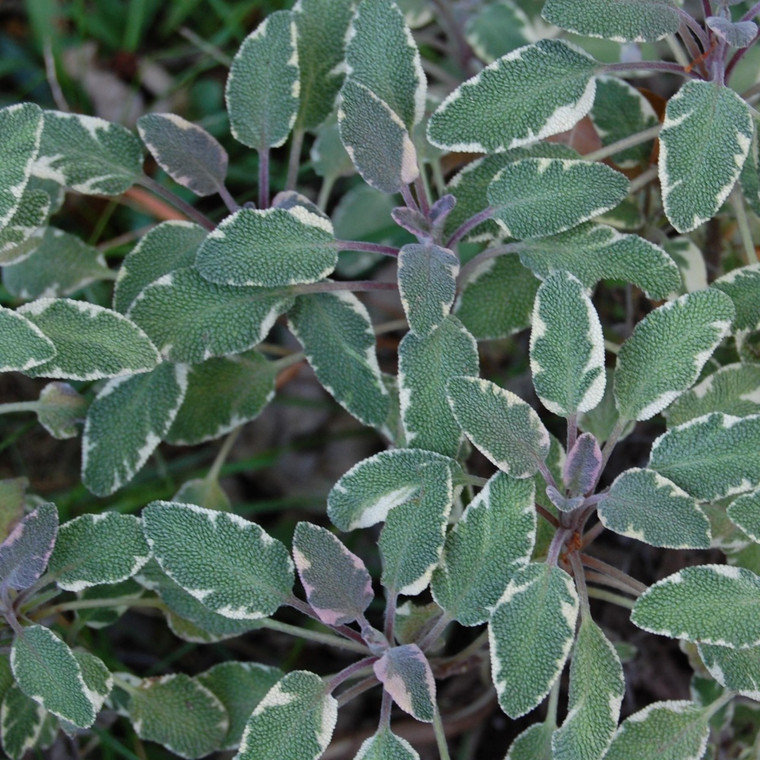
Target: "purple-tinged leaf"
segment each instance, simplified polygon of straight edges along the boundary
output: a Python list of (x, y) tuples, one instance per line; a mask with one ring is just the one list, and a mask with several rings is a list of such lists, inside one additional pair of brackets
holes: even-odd
[(322, 622), (328, 625), (338, 625), (353, 622), (361, 617), (373, 598), (371, 578), (362, 560), (350, 551), (328, 530), (302, 521), (296, 527), (293, 542), (293, 555), (298, 573), (310, 604)]
[(746, 21), (732, 22), (729, 18), (725, 18), (721, 16), (708, 16), (705, 20), (706, 26), (718, 37), (733, 47), (742, 48), (749, 46), (758, 32), (758, 28), (755, 22), (751, 21)]
[(391, 648), (373, 665), (374, 672), (392, 698), (400, 708), (421, 722), (433, 722), (435, 709), (435, 683), (431, 668), (421, 649), (415, 643)]
[(418, 211), (405, 207), (397, 207), (392, 210), (391, 215), (395, 223), (420, 239), (420, 235), (430, 240), (430, 224), (424, 215)]
[(455, 196), (451, 194), (447, 194), (438, 199), (430, 208), (429, 217), (433, 225), (438, 226), (442, 225), (445, 221), (448, 214), (452, 211), (458, 201)]
[(58, 513), (54, 504), (47, 502), (42, 504), (16, 524), (10, 533), (0, 546), (0, 587), (12, 588), (18, 590), (28, 588), (41, 576), (45, 569), (54, 547), (58, 528)]
[(602, 463), (602, 455), (598, 440), (590, 433), (585, 433), (578, 437), (574, 445), (568, 454), (563, 470), (563, 483), (573, 496), (579, 496), (587, 493), (595, 485)]
[(585, 502), (585, 496), (569, 497), (566, 496), (551, 484), (546, 487), (546, 495), (554, 506), (559, 510), (563, 512), (570, 512), (578, 508)]

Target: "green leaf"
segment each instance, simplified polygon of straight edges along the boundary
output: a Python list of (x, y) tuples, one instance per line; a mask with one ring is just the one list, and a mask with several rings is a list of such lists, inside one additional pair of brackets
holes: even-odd
[(42, 298), (19, 307), (18, 312), (32, 322), (53, 344), (56, 350), (54, 358), (25, 372), (31, 376), (86, 380), (119, 376), (151, 370), (159, 363), (159, 355), (146, 334), (134, 323), (117, 312), (87, 302), (64, 299)]
[[(352, 161), (341, 141), (337, 122), (328, 122), (319, 129), (310, 150), (310, 157), (314, 171), (320, 176), (329, 181), (333, 181), (339, 177), (354, 175), (355, 171)], [(337, 231), (338, 219), (333, 210), (333, 222), (336, 227), (336, 234), (340, 235)], [(363, 188), (368, 189), (366, 185), (357, 185), (353, 189)], [(354, 239), (354, 235), (345, 239)], [(380, 196), (386, 200), (385, 195)]]
[(447, 400), (447, 380), (463, 375), (477, 375), (479, 368), (477, 345), (474, 339), (455, 316), (447, 316), (431, 334), (423, 337), (409, 331), (399, 346), (399, 361), (398, 376), (401, 414), (407, 445), (412, 448), (428, 449), (454, 458), (457, 454), (463, 439), (462, 430), (457, 420), (456, 410), (452, 411)]
[(27, 371), (36, 366), (47, 364), (56, 354), (56, 349), (52, 341), (31, 321), (17, 312), (0, 306), (0, 372), (17, 371)]
[(308, 361), (320, 382), (328, 391), (348, 412), (367, 425), (380, 426), (386, 421), (389, 408), (389, 397), (383, 383), (376, 355), (376, 341), (370, 317), (362, 302), (351, 292), (338, 291), (331, 293), (312, 294), (298, 297), (289, 315), (289, 324), (292, 332), (303, 346)]
[(683, 569), (652, 585), (637, 599), (631, 615), (632, 623), (645, 630), (673, 638), (679, 638), (698, 643), (713, 644), (740, 649), (760, 645), (760, 577), (747, 569), (723, 565), (701, 565)]
[(737, 498), (728, 506), (727, 510), (728, 518), (756, 542), (760, 544), (760, 489), (757, 489), (750, 493), (742, 495)]
[(493, 153), (528, 144), (569, 129), (589, 112), (593, 102), (595, 91), (594, 71), (597, 65), (595, 60), (575, 46), (561, 40), (542, 40), (537, 43), (520, 48), (497, 60), (453, 91), (431, 117), (427, 127), (428, 138), (435, 146), (455, 151)]
[(636, 235), (620, 233), (610, 227), (589, 222), (554, 236), (535, 239), (519, 243), (517, 249), (523, 264), (531, 269), (538, 277), (545, 278), (555, 269), (563, 269), (571, 273), (588, 288), (592, 288), (602, 279), (624, 280), (632, 283), (643, 290), (650, 299), (662, 299), (681, 290), (681, 279), (677, 265), (663, 249)]
[(561, 569), (541, 563), (531, 563), (516, 571), (493, 610), (489, 626), (489, 637), (492, 665), (492, 676), (501, 707), (511, 718), (518, 718), (533, 709), (542, 701), (561, 672), (572, 645), (578, 609), (578, 597), (572, 579)]
[(701, 250), (687, 236), (680, 236), (666, 240), (664, 244), (665, 249), (680, 271), (683, 284), (679, 292), (680, 294), (708, 288), (707, 275), (704, 257)]
[(739, 650), (727, 647), (704, 644), (698, 644), (699, 654), (705, 666), (716, 681), (724, 687), (756, 701), (760, 701), (760, 647), (755, 647)]
[(46, 385), (40, 393), (36, 411), (39, 423), (44, 427), (49, 434), (58, 439), (65, 439), (75, 437), (79, 434), (78, 423), (83, 422), (89, 405), (86, 399), (67, 383), (54, 381)]
[(293, 557), (309, 603), (321, 621), (331, 626), (345, 624), (361, 619), (374, 596), (371, 578), (362, 560), (347, 549), (329, 530), (304, 522), (298, 522), (293, 539)]
[(550, 275), (539, 288), (534, 305), (530, 346), (530, 361), (534, 387), (542, 403), (553, 413), (567, 417), (593, 409), (602, 400), (606, 379), (604, 368), (604, 340), (598, 315), (582, 284), (569, 273), (560, 271)]
[(709, 501), (753, 490), (760, 481), (760, 415), (739, 418), (714, 412), (673, 428), (655, 440), (652, 447), (649, 468), (655, 470), (675, 483), (697, 499)]
[(184, 482), (171, 500), (176, 502), (189, 503), (210, 509), (222, 511), (233, 511), (229, 497), (210, 471), (210, 477), (200, 478), (192, 478)]
[(29, 189), (33, 183), (29, 182), (19, 205), (5, 226), (0, 229), (0, 266), (17, 263), (27, 258), (35, 251), (45, 231), (45, 225), (50, 211), (51, 199), (47, 193), (39, 190)]
[(530, 20), (522, 9), (512, 0), (499, 0), (479, 9), (467, 19), (464, 30), (467, 41), (480, 59), (489, 63), (528, 43), (533, 35)]
[(700, 760), (704, 755), (709, 734), (709, 711), (693, 702), (685, 701), (666, 701), (653, 703), (627, 718), (620, 726), (606, 755), (604, 760), (630, 760), (634, 758), (655, 757), (659, 760)]
[(753, 124), (749, 106), (737, 93), (717, 82), (689, 81), (668, 102), (663, 127), (660, 133), (659, 172), (665, 211), (671, 223), (681, 233), (693, 230), (715, 214), (730, 192), (738, 178), (748, 153), (753, 134)]
[(271, 688), (255, 709), (246, 726), (236, 760), (315, 760), (322, 755), (330, 741), (336, 722), (338, 705), (337, 700), (328, 693), (325, 684), (319, 676), (306, 671), (293, 671), (285, 676)]
[(205, 196), (217, 193), (224, 185), (229, 157), (219, 142), (204, 129), (173, 113), (148, 113), (138, 119), (137, 127), (141, 138), (160, 167), (176, 182), (199, 196)]
[(23, 692), (55, 715), (81, 728), (87, 728), (94, 722), (97, 711), (95, 705), (100, 696), (92, 691), (73, 652), (55, 633), (42, 625), (31, 625), (23, 629), (23, 633), (15, 637), (11, 653), (11, 664), (16, 681)]
[(229, 722), (229, 727), (224, 741), (221, 745), (222, 749), (235, 749), (239, 746), (245, 725), (252, 712), (271, 687), (285, 675), (279, 668), (248, 662), (227, 661), (214, 666), (198, 675), (195, 680), (214, 694), (225, 707)]
[(651, 42), (677, 32), (680, 24), (678, 8), (674, 0), (547, 0), (542, 12), (543, 17), (551, 23), (569, 31), (594, 37), (600, 37), (616, 41)]
[(724, 294), (708, 290), (684, 295), (649, 313), (636, 327), (631, 336), (621, 347), (618, 355), (615, 379), (615, 397), (621, 417), (631, 420), (646, 420), (661, 411), (696, 381), (704, 365), (728, 331), (734, 314), (733, 304)]
[[(29, 486), (29, 480), (23, 476), (18, 478), (0, 479), (0, 541), (4, 541), (16, 524), (23, 518), (26, 495), (26, 490)], [(2, 685), (3, 661), (0, 656), (0, 693), (2, 693)]]
[(733, 323), (733, 331), (748, 332), (760, 329), (760, 307), (757, 296), (760, 285), (760, 263), (754, 265), (738, 268), (719, 278), (712, 283), (715, 288), (727, 294), (733, 301), (736, 311), (736, 316)]
[(33, 585), (44, 572), (55, 544), (58, 527), (58, 512), (53, 502), (44, 502), (16, 523), (0, 545), (0, 590), (5, 594), (8, 589), (23, 590)]
[(654, 546), (678, 549), (709, 549), (711, 540), (709, 520), (700, 509), (696, 500), (675, 484), (653, 470), (630, 468), (622, 473), (613, 483), (607, 496), (598, 506), (598, 516), (605, 527), (619, 534), (640, 540)]
[(528, 562), (534, 547), (536, 533), (535, 490), (533, 481), (529, 479), (518, 480), (498, 471), (486, 484), (477, 496), (470, 503), (446, 539), (442, 558), (432, 577), (431, 591), (436, 602), (453, 618), (463, 625), (470, 626), (478, 625), (488, 620), (490, 609), (495, 605), (516, 569)]
[(429, 664), (422, 650), (415, 644), (389, 647), (373, 665), (374, 673), (398, 706), (419, 721), (432, 723), (435, 715), (435, 681)]
[(278, 11), (269, 15), (242, 43), (232, 62), (225, 93), (232, 134), (241, 143), (261, 151), (284, 144), (295, 121), (299, 106), (299, 66), (296, 42), (296, 24), (290, 11)]
[(0, 110), (0, 176), (0, 228), (12, 219), (22, 200), (30, 175), (31, 169), (39, 148), (43, 124), (43, 115), (39, 106), (31, 103), (23, 103), (9, 106)]
[(47, 713), (42, 706), (24, 694), (18, 686), (14, 684), (5, 692), (0, 709), (0, 735), (2, 739), (2, 747), (5, 754), (13, 760), (21, 760), (28, 751), (36, 746), (40, 738)]
[(113, 688), (113, 676), (101, 659), (88, 651), (74, 651), (73, 653), (81, 669), (84, 682), (88, 691), (88, 696), (92, 699), (95, 712), (99, 711)]
[(544, 722), (534, 724), (525, 729), (513, 742), (504, 760), (552, 760), (552, 752), (551, 739), (556, 726), (551, 723)]
[(145, 679), (131, 691), (127, 712), (138, 736), (143, 739), (160, 743), (176, 755), (185, 758), (200, 758), (222, 747), (228, 730), (228, 720), (225, 708), (220, 699), (208, 688), (195, 679), (183, 674), (171, 674), (155, 679)]
[(186, 395), (172, 424), (163, 439), (175, 445), (194, 445), (209, 440), (214, 440), (258, 416), (275, 394), (276, 365), (257, 352), (251, 351), (237, 356), (215, 358), (189, 367), (187, 377), (188, 385)]
[(89, 407), (83, 435), (82, 456), (82, 480), (88, 489), (101, 496), (113, 493), (130, 480), (145, 463), (169, 429), (183, 400), (187, 385), (187, 367), (163, 363), (152, 372), (115, 379), (105, 385)]
[(755, 214), (760, 215), (760, 146), (758, 143), (757, 133), (755, 133), (750, 148), (747, 159), (744, 164), (740, 177), (740, 182), (743, 194), (749, 206)]
[(363, 742), (354, 760), (419, 760), (419, 755), (406, 740), (394, 734), (387, 728), (381, 728), (374, 735)]
[(556, 731), (552, 738), (553, 760), (601, 760), (615, 733), (625, 690), (625, 681), (622, 666), (615, 649), (598, 626), (587, 616), (582, 620), (577, 636), (570, 669), (570, 689), (567, 715), (561, 728)]
[(614, 207), (628, 195), (629, 183), (625, 176), (603, 164), (571, 159), (527, 158), (507, 165), (496, 175), (487, 190), (489, 203), (494, 207), (493, 217), (507, 236), (521, 239), (554, 235), (576, 226)]
[(139, 139), (129, 130), (120, 125), (92, 116), (48, 110), (44, 112), (44, 126), (37, 159), (32, 168), (32, 173), (39, 178), (52, 180), (63, 186), (84, 194), (119, 195), (133, 185), (142, 175), (143, 154)]
[(329, 221), (301, 207), (295, 207), (289, 210), (275, 208), (263, 210), (242, 209), (228, 217), (209, 235), (201, 246), (196, 259), (196, 265), (204, 278), (215, 283), (239, 286), (277, 287), (318, 281), (329, 275), (336, 266), (338, 255), (334, 243), (332, 226)]
[(156, 501), (147, 506), (143, 512), (144, 531), (153, 554), (167, 575), (210, 610), (233, 619), (256, 619), (270, 615), (290, 596), (293, 583), (293, 565), (285, 547), (266, 533), (258, 526), (233, 514), (204, 509), (193, 505)]
[(124, 515), (113, 512), (104, 512), (96, 515), (86, 514), (71, 520), (60, 527), (55, 548), (50, 560), (50, 571), (56, 575), (55, 581), (60, 588), (70, 591), (80, 591), (91, 586), (117, 583), (131, 577), (142, 568), (149, 559), (150, 551), (143, 535), (140, 521), (132, 515)]
[(473, 377), (457, 377), (449, 380), (449, 402), (456, 418), (470, 440), (482, 453), (500, 469), (517, 478), (532, 477), (549, 453), (550, 437), (535, 411), (517, 396), (489, 381)]

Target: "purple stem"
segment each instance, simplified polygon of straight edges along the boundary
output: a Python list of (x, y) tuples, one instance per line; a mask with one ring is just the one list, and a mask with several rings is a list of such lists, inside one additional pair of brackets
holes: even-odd
[(679, 15), (682, 20), (689, 28), (699, 40), (702, 46), (703, 50), (707, 50), (710, 44), (708, 36), (705, 31), (691, 15), (682, 9), (678, 8)]
[(303, 295), (315, 293), (321, 293), (342, 291), (359, 292), (366, 292), (384, 290), (397, 290), (398, 286), (396, 282), (379, 282), (368, 280), (363, 281), (349, 281), (345, 282), (337, 281), (325, 281), (296, 285), (289, 287), (289, 292), (293, 295)]
[(375, 656), (370, 656), (353, 663), (342, 670), (329, 680), (327, 690), (332, 693), (339, 685), (349, 679), (352, 675), (375, 662), (378, 658)]
[(214, 230), (216, 226), (215, 223), (191, 205), (152, 178), (147, 176), (143, 176), (139, 178), (138, 183), (144, 187), (165, 200), (176, 208), (181, 211), (189, 218), (208, 230)]
[(419, 203), (420, 209), (427, 219), (428, 216), (429, 218), (430, 206), (426, 191), (425, 184), (422, 179), (421, 168), (420, 173), (415, 181), (415, 187), (417, 198)]
[(415, 211), (422, 212), (412, 193), (409, 185), (403, 185), (401, 189), (401, 194), (407, 207)]
[(466, 221), (454, 232), (446, 243), (445, 247), (450, 248), (472, 229), (493, 216), (495, 209), (492, 207), (488, 207)]
[(703, 13), (706, 19), (709, 16), (713, 15), (713, 11), (709, 0), (702, 0)]
[(754, 16), (760, 14), (760, 2), (758, 2), (746, 13), (742, 16), (741, 21), (747, 21), (752, 20)]
[(740, 61), (750, 48), (754, 46), (760, 38), (760, 28), (750, 44), (744, 48), (739, 49), (732, 57), (726, 66), (725, 77), (728, 80), (736, 64)]
[(355, 251), (377, 253), (390, 256), (397, 257), (399, 253), (399, 249), (394, 247), (369, 242), (359, 241), (354, 241), (336, 240), (335, 245), (339, 251)]
[(602, 64), (600, 68), (602, 73), (632, 71), (638, 70), (657, 71), (668, 73), (678, 74), (695, 78), (697, 75), (685, 71), (684, 67), (676, 63), (657, 61), (642, 61), (640, 62), (630, 62), (610, 63)]
[(317, 621), (328, 628), (341, 635), (347, 638), (358, 642), (364, 644), (362, 637), (358, 632), (344, 625), (329, 625), (324, 623), (309, 604), (304, 602), (292, 594), (288, 599), (285, 600), (285, 604), (289, 605), (303, 614)]

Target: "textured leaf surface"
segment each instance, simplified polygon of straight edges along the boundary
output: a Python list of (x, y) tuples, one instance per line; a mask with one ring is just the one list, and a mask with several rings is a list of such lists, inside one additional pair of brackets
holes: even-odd
[(82, 454), (82, 479), (87, 488), (97, 495), (109, 495), (129, 481), (145, 463), (170, 427), (182, 402), (187, 386), (187, 372), (184, 366), (164, 363), (151, 372), (112, 380), (103, 387), (89, 408), (84, 428)]
[(760, 543), (760, 488), (754, 491), (740, 496), (733, 501), (727, 509), (727, 513), (732, 522), (748, 535), (756, 542)]
[(705, 20), (706, 26), (718, 37), (728, 43), (731, 47), (743, 48), (751, 45), (758, 30), (757, 24), (751, 20), (732, 22), (730, 18), (726, 18), (720, 15), (715, 16), (708, 16)]
[(327, 693), (325, 684), (319, 676), (306, 671), (293, 671), (276, 683), (256, 707), (246, 726), (237, 758), (241, 760), (315, 760), (323, 753), (331, 739), (337, 717), (337, 700)]
[(603, 456), (597, 439), (590, 433), (582, 433), (577, 439), (568, 453), (563, 468), (562, 481), (572, 497), (587, 494), (595, 485), (598, 478), (603, 460)]
[(293, 566), (286, 548), (256, 525), (233, 514), (204, 509), (191, 505), (158, 501), (148, 505), (143, 512), (145, 534), (152, 551), (164, 571), (188, 592), (211, 610), (232, 619), (255, 619), (272, 614), (291, 593), (293, 582)]
[(660, 134), (659, 173), (665, 211), (673, 226), (681, 233), (692, 230), (714, 215), (730, 192), (738, 178), (748, 153), (753, 133), (753, 126), (749, 106), (732, 90), (717, 83), (689, 80), (668, 102), (664, 123)]
[(678, 236), (665, 242), (665, 249), (680, 270), (683, 283), (679, 293), (681, 294), (707, 288), (707, 274), (704, 257), (701, 251), (688, 236)]
[(271, 13), (244, 41), (233, 59), (225, 91), (227, 107), (233, 136), (243, 144), (261, 151), (271, 147), (279, 147), (285, 142), (295, 121), (299, 105), (299, 72), (296, 42), (296, 25), (292, 14), (288, 10)]
[(52, 359), (27, 371), (31, 376), (91, 380), (151, 370), (158, 364), (159, 358), (157, 351), (147, 336), (137, 325), (118, 313), (91, 303), (66, 299), (54, 299), (42, 298), (19, 307), (18, 312), (34, 324), (54, 345), (56, 353)]
[(33, 253), (36, 249), (45, 230), (44, 226), (49, 214), (51, 202), (50, 196), (43, 191), (30, 189), (31, 183), (27, 183), (27, 187), (23, 194), (19, 205), (15, 210), (5, 226), (0, 229), (0, 266), (16, 263), (22, 261)]
[(245, 285), (271, 287), (319, 281), (331, 273), (337, 262), (332, 226), (329, 221), (299, 206), (289, 210), (276, 208), (263, 210), (241, 209), (225, 219), (206, 239), (198, 252), (196, 264), (203, 277), (212, 282), (238, 286)]
[(574, 46), (560, 40), (543, 40), (533, 45), (521, 47), (496, 61), (452, 92), (432, 116), (428, 124), (428, 137), (435, 146), (457, 151), (492, 153), (538, 141), (542, 138), (568, 130), (588, 112), (593, 102), (595, 90), (593, 75), (596, 64), (593, 58)]
[(707, 501), (753, 490), (760, 481), (760, 415), (739, 418), (718, 413), (713, 413), (673, 428), (655, 440), (652, 449), (649, 467), (668, 478), (696, 498)]
[(74, 651), (73, 653), (82, 671), (82, 676), (88, 691), (88, 696), (92, 699), (95, 712), (98, 713), (113, 687), (113, 676), (100, 658), (87, 651)]
[(760, 328), (760, 304), (758, 300), (758, 292), (760, 288), (760, 264), (753, 265), (739, 268), (715, 280), (713, 286), (717, 289), (727, 294), (733, 301), (736, 311), (733, 327), (734, 331), (753, 331)]
[(45, 502), (17, 522), (0, 545), (0, 587), (4, 592), (8, 589), (22, 590), (34, 584), (44, 571), (55, 545), (58, 528), (58, 512), (53, 502)]
[(572, 579), (561, 569), (544, 564), (530, 563), (515, 573), (492, 612), (489, 628), (492, 674), (501, 707), (511, 718), (517, 718), (533, 709), (541, 702), (562, 670), (572, 645), (578, 609), (578, 598)]
[(651, 312), (636, 327), (631, 336), (620, 348), (615, 379), (615, 396), (621, 416), (626, 419), (645, 420), (660, 412), (695, 382), (705, 363), (726, 334), (733, 318), (734, 310), (730, 300), (715, 291), (708, 290), (687, 294)]
[(531, 725), (520, 734), (513, 742), (504, 760), (552, 760), (551, 738), (556, 727), (552, 724), (544, 722)]
[(532, 35), (530, 20), (522, 9), (512, 0), (500, 0), (481, 8), (467, 18), (465, 29), (466, 39), (479, 58), (489, 63), (528, 43)]
[(518, 480), (500, 472), (493, 476), (466, 509), (446, 539), (442, 558), (432, 577), (431, 588), (435, 602), (462, 625), (473, 626), (488, 621), (490, 609), (497, 603), (515, 570), (529, 560), (535, 543), (536, 517), (534, 505), (535, 489), (533, 481), (529, 479)]
[(417, 720), (429, 723), (433, 721), (435, 710), (435, 683), (430, 665), (421, 649), (415, 644), (390, 647), (373, 665), (374, 673), (398, 706)]
[(735, 691), (756, 701), (760, 700), (760, 647), (755, 647), (737, 650), (727, 647), (704, 644), (699, 644), (699, 654), (705, 666), (716, 681), (726, 688)]
[(684, 569), (654, 584), (637, 599), (630, 618), (637, 626), (654, 633), (695, 642), (740, 648), (760, 645), (760, 577), (747, 569), (723, 565), (701, 565)]
[(507, 236), (521, 239), (553, 235), (569, 229), (613, 208), (627, 196), (629, 184), (626, 178), (606, 165), (578, 160), (539, 158), (527, 158), (509, 164), (497, 174), (489, 186), (487, 193), (489, 202), (494, 209), (493, 217)]
[(39, 422), (53, 438), (62, 439), (76, 437), (79, 433), (79, 423), (84, 421), (88, 403), (86, 399), (67, 383), (54, 381), (46, 385), (40, 393), (36, 410)]
[(56, 349), (52, 341), (31, 321), (15, 311), (0, 307), (0, 372), (17, 371), (25, 371), (39, 365), (48, 363), (56, 354)]
[(289, 323), (292, 331), (304, 348), (305, 354), (319, 381), (344, 408), (366, 425), (380, 426), (387, 419), (390, 399), (383, 383), (376, 355), (376, 341), (370, 317), (362, 302), (352, 293), (340, 292), (312, 294), (296, 298), (295, 306), (289, 314)]
[(458, 377), (449, 381), (449, 402), (456, 418), (471, 441), (488, 459), (505, 472), (519, 478), (530, 477), (537, 472), (539, 465), (549, 453), (550, 437), (535, 411), (517, 396), (488, 381), (473, 377)]
[(88, 514), (75, 518), (60, 527), (55, 548), (50, 561), (50, 571), (56, 574), (55, 580), (59, 587), (69, 591), (80, 591), (90, 586), (120, 582), (132, 576), (149, 560), (150, 552), (143, 534), (140, 521), (132, 515), (124, 515), (113, 512), (105, 512), (96, 515)]
[(354, 760), (419, 760), (419, 755), (406, 740), (393, 734), (388, 728), (380, 729), (376, 734), (363, 742)]
[(630, 468), (619, 476), (612, 485), (608, 495), (598, 506), (598, 515), (605, 527), (616, 532), (645, 542), (654, 546), (681, 549), (689, 548), (702, 549), (710, 548), (710, 523), (705, 514), (700, 510), (696, 500), (676, 485), (653, 470)]
[(40, 737), (47, 712), (42, 706), (24, 694), (18, 686), (14, 684), (5, 692), (0, 709), (0, 736), (2, 740), (2, 747), (5, 754), (13, 760), (21, 760), (27, 751), (35, 747)]
[(228, 159), (227, 153), (218, 141), (204, 129), (175, 114), (169, 113), (151, 113), (140, 117), (137, 125), (140, 136), (160, 167), (176, 182), (200, 196), (215, 194), (223, 186), (227, 171)]

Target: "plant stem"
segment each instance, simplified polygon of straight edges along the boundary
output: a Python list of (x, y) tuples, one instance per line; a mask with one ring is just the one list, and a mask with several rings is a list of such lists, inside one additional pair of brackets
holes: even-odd
[(605, 443), (602, 450), (602, 460), (597, 478), (594, 484), (594, 490), (601, 476), (622, 432), (627, 424), (627, 420), (619, 418), (612, 430), (609, 437)]
[(559, 522), (554, 515), (539, 504), (535, 504), (535, 508), (537, 513), (543, 517), (548, 522), (553, 526), (557, 528), (559, 527)]
[(551, 486), (560, 491), (552, 474), (543, 460), (537, 460), (538, 469), (548, 486)]
[(364, 644), (328, 633), (316, 631), (274, 620), (270, 618), (267, 618), (257, 621), (262, 627), (311, 641), (367, 655), (367, 649)]
[(330, 693), (341, 684), (351, 678), (355, 678), (369, 675), (373, 673), (372, 665), (378, 658), (374, 656), (366, 657), (346, 667), (330, 679), (328, 683), (328, 690)]
[(600, 589), (593, 587), (587, 587), (587, 593), (589, 597), (607, 601), (628, 609), (632, 609), (635, 605), (635, 601), (605, 589)]
[(613, 578), (614, 578), (627, 585), (637, 596), (646, 591), (647, 587), (646, 585), (638, 581), (623, 571), (593, 556), (581, 553), (580, 558), (583, 564)]
[(644, 143), (657, 137), (661, 129), (659, 124), (639, 132), (628, 136), (588, 154), (582, 156), (583, 159), (589, 161), (598, 161), (612, 156), (617, 153), (627, 149)]
[(420, 167), (418, 176), (415, 181), (415, 189), (420, 209), (425, 216), (428, 217), (430, 210), (429, 195), (424, 173), (424, 167)]
[(440, 712), (436, 703), (434, 707), (434, 712), (433, 727), (440, 758), (440, 760), (450, 760), (450, 756), (447, 743), (444, 729), (441, 718)]
[(760, 1), (754, 5), (741, 17), (740, 21), (749, 21), (753, 19), (756, 15), (760, 14)]
[(259, 153), (258, 194), (258, 208), (265, 209), (269, 207), (269, 148), (265, 146), (260, 148)]
[(702, 46), (703, 51), (707, 50), (710, 45), (709, 37), (700, 24), (687, 12), (681, 8), (676, 7), (682, 21), (689, 29), (699, 41)]
[(207, 474), (205, 479), (210, 482), (218, 480), (220, 472), (240, 433), (242, 429), (242, 424), (231, 432), (226, 438), (219, 450)]
[(637, 597), (638, 595), (629, 585), (610, 576), (595, 572), (591, 570), (586, 570), (586, 579), (588, 583), (595, 583), (614, 588)]
[(290, 150), (287, 176), (285, 187), (286, 191), (295, 190), (300, 162), (300, 157), (304, 136), (304, 129), (298, 128), (293, 131)]
[(600, 73), (608, 73), (612, 72), (617, 73), (641, 71), (650, 72), (657, 72), (678, 74), (682, 76), (695, 78), (685, 71), (684, 67), (676, 63), (657, 61), (641, 61), (639, 62), (631, 62), (605, 63), (600, 66)]
[(735, 212), (737, 224), (739, 230), (748, 265), (756, 264), (759, 262), (756, 250), (754, 245), (741, 191), (735, 188), (730, 197), (731, 203)]
[(452, 619), (445, 611), (418, 644), (421, 650), (425, 650), (434, 644), (452, 620)]
[(230, 193), (224, 184), (219, 184), (217, 187), (217, 192), (231, 214), (237, 212), (241, 207)]
[(481, 264), (490, 259), (503, 255), (514, 253), (520, 250), (521, 243), (512, 243), (489, 248), (479, 253), (467, 262), (461, 269), (457, 278), (458, 285), (460, 288), (466, 283), (470, 276)]
[[(292, 595), (284, 602), (300, 612), (316, 621), (322, 625), (326, 625), (319, 617), (309, 604), (304, 602), (293, 595)], [(342, 635), (356, 643), (362, 647), (361, 651), (366, 654), (367, 648), (358, 632), (344, 625), (336, 625), (334, 626), (328, 626), (334, 631)]]
[(379, 719), (379, 729), (388, 729), (390, 725), (390, 720), (392, 704), (392, 699), (389, 693), (383, 688), (380, 714)]
[(605, 528), (604, 524), (602, 522), (598, 522), (582, 536), (581, 548), (585, 548), (589, 545), (602, 533)]
[(579, 556), (577, 552), (571, 551), (568, 557), (573, 571), (573, 575), (580, 602), (581, 613), (583, 620), (591, 620), (591, 614), (589, 604), (588, 592), (585, 580), (585, 573)]
[(338, 251), (351, 251), (375, 253), (396, 257), (399, 255), (399, 249), (395, 247), (369, 242), (359, 241), (354, 241), (336, 240), (334, 244)]
[(632, 181), (631, 180), (629, 193), (634, 194), (645, 187), (649, 183), (657, 178), (658, 174), (658, 166), (655, 165), (646, 170)]
[(567, 419), (567, 440), (566, 451), (569, 453), (572, 449), (577, 439), (578, 426), (577, 425), (577, 413), (572, 413)]
[(760, 38), (760, 29), (748, 46), (740, 49), (735, 53), (727, 64), (725, 74), (726, 80), (728, 80), (735, 67), (748, 51), (757, 43)]
[(386, 639), (391, 646), (393, 645), (394, 637), (396, 609), (398, 593), (393, 589), (388, 589), (388, 594), (386, 602), (384, 625), (383, 633)]
[(314, 293), (322, 293), (342, 291), (359, 292), (365, 292), (383, 290), (397, 290), (398, 286), (396, 282), (383, 282), (368, 280), (363, 281), (352, 281), (348, 282), (332, 281), (324, 281), (291, 286), (290, 291), (293, 295), (302, 295)]
[(79, 599), (61, 603), (38, 610), (37, 615), (39, 619), (64, 612), (87, 609), (130, 607), (140, 607), (166, 609), (165, 603), (159, 597), (149, 598), (133, 595), (128, 595), (120, 597), (93, 599)]
[(377, 678), (373, 675), (355, 684), (340, 694), (337, 698), (338, 705), (340, 708), (364, 692), (372, 688), (378, 684)]
[(421, 213), (421, 210), (411, 191), (410, 186), (405, 184), (401, 189), (401, 194), (404, 200), (406, 206), (410, 209)]
[(215, 229), (215, 224), (204, 214), (199, 211), (191, 205), (150, 177), (143, 175), (138, 179), (137, 184), (139, 184), (165, 200), (186, 215), (190, 219), (194, 221), (206, 229), (210, 231)]
[(24, 402), (11, 402), (3, 404), (0, 404), (0, 415), (5, 414), (21, 412), (36, 412), (39, 405), (39, 401), (28, 401)]
[(553, 537), (547, 553), (546, 563), (551, 566), (556, 566), (559, 555), (567, 539), (571, 536), (573, 531), (568, 528), (559, 528)]
[(324, 178), (321, 184), (317, 200), (317, 206), (323, 211), (325, 211), (331, 192), (337, 178), (331, 175)]
[(474, 228), (483, 222), (492, 217), (495, 209), (489, 206), (463, 223), (451, 236), (445, 244), (445, 248), (450, 248)]

